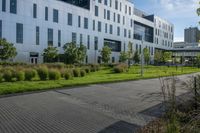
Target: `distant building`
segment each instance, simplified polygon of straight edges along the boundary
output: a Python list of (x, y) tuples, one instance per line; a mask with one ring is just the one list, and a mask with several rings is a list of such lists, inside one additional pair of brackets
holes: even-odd
[(196, 27), (189, 27), (191, 28), (186, 28), (184, 31), (184, 42), (190, 43), (194, 43), (199, 42), (200, 38), (200, 30)]

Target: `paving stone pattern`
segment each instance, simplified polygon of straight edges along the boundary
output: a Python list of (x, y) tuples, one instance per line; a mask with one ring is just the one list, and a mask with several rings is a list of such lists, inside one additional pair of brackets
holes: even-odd
[[(107, 84), (89, 85), (91, 86), (78, 87), (70, 89), (68, 88), (64, 89), (47, 91), (45, 92), (5, 97), (0, 98), (0, 133), (133, 133), (140, 127), (159, 116), (162, 112), (161, 96), (155, 96), (152, 94), (160, 92), (160, 86), (159, 79), (151, 79), (147, 80), (142, 80)], [(179, 84), (187, 79), (189, 75), (187, 75), (178, 77)], [(187, 91), (179, 88), (178, 95), (182, 94)]]

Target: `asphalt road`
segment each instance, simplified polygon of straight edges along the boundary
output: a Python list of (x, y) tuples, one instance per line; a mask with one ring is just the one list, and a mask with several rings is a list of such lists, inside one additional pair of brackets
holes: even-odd
[[(157, 94), (161, 92), (159, 79), (150, 79), (148, 80), (131, 81), (116, 83), (92, 85), (82, 87), (78, 87), (70, 89), (69, 88), (29, 94), (5, 97), (0, 97), (0, 133), (133, 133), (141, 126), (161, 115), (163, 110), (161, 102), (163, 98)], [(181, 88), (182, 81), (186, 81), (191, 74), (177, 77), (178, 86), (177, 95), (181, 95), (187, 91)]]

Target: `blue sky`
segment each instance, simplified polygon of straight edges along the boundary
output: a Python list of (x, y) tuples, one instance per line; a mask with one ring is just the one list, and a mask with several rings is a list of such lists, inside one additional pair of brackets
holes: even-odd
[(198, 1), (200, 0), (132, 0), (135, 5), (135, 7), (140, 9), (148, 13), (153, 14), (154, 14), (168, 20), (174, 24), (175, 28), (175, 36), (174, 41), (183, 41), (184, 39), (184, 28), (192, 26), (198, 26), (198, 21), (200, 21), (200, 17), (197, 16), (196, 11), (196, 10), (198, 6)]

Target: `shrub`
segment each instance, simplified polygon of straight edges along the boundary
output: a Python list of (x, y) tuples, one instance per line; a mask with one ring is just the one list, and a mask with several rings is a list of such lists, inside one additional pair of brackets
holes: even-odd
[(13, 74), (11, 70), (5, 70), (3, 76), (4, 80), (7, 82), (11, 82), (13, 77)]
[(25, 80), (31, 81), (37, 74), (37, 71), (34, 69), (26, 69), (25, 72)]
[(122, 73), (127, 71), (128, 69), (128, 65), (126, 64), (119, 64), (113, 68), (114, 73)]
[(61, 77), (61, 75), (59, 71), (54, 69), (53, 69), (49, 71), (49, 79), (52, 80), (59, 80)]
[(67, 80), (72, 78), (72, 75), (70, 71), (66, 71), (64, 75), (64, 78)]
[(3, 82), (3, 75), (4, 74), (0, 73), (0, 83)]
[(98, 64), (92, 64), (90, 65), (91, 69), (91, 72), (99, 71), (100, 69), (100, 65)]
[(91, 71), (89, 67), (86, 67), (85, 70), (86, 73), (90, 73), (90, 71)]
[(80, 76), (83, 77), (86, 75), (86, 71), (85, 70), (81, 70), (80, 72)]
[(43, 66), (44, 67), (40, 67), (37, 69), (38, 75), (41, 81), (42, 80), (47, 80), (48, 76), (48, 68)]
[(77, 69), (73, 69), (73, 76), (75, 77), (79, 77), (80, 75), (80, 71)]
[(56, 69), (62, 69), (66, 67), (67, 66), (63, 63), (58, 63), (60, 62), (56, 63), (48, 63), (42, 64), (49, 68)]
[(24, 81), (25, 79), (25, 73), (22, 71), (17, 71), (15, 74), (16, 80), (19, 81)]

